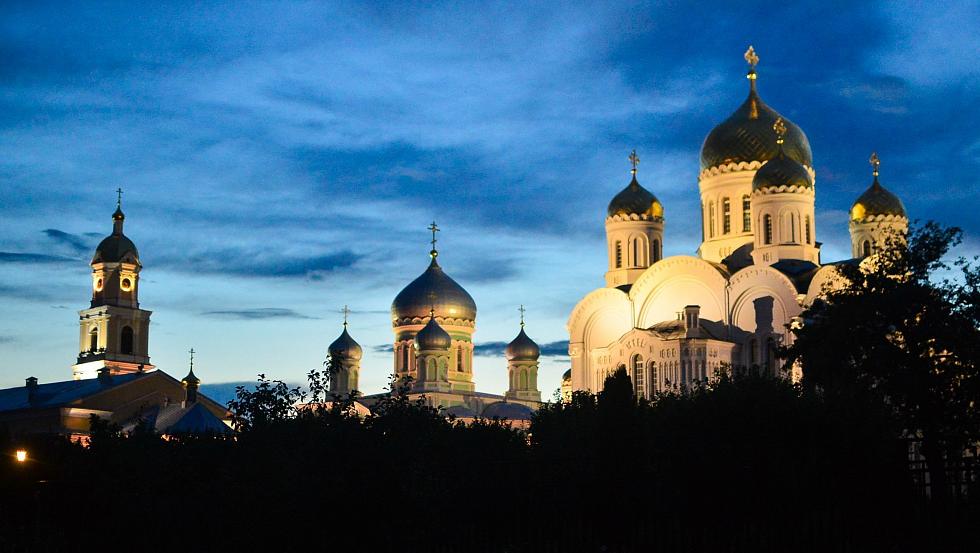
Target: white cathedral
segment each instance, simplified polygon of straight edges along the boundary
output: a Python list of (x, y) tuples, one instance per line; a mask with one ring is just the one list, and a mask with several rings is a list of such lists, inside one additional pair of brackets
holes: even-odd
[(776, 348), (791, 343), (790, 327), (833, 279), (837, 263), (859, 262), (884, 245), (891, 233), (907, 231), (908, 221), (902, 201), (879, 184), (877, 155), (872, 154), (873, 182), (851, 207), (849, 227), (853, 259), (823, 264), (815, 224), (815, 176), (810, 145), (802, 130), (764, 103), (757, 92), (756, 54), (751, 46), (744, 56), (748, 64), (749, 94), (742, 105), (708, 134), (701, 149), (699, 183), (703, 239), (695, 256), (662, 257), (666, 217), (664, 206), (636, 177), (637, 156), (631, 155), (633, 179), (609, 204), (605, 221), (608, 254), (605, 287), (592, 291), (579, 301), (568, 319), (570, 370), (565, 375), (563, 390), (601, 391), (606, 376), (621, 367), (628, 371), (638, 396), (648, 397), (659, 391), (681, 389), (711, 378), (724, 367), (752, 369), (792, 378), (799, 376), (782, 371)]

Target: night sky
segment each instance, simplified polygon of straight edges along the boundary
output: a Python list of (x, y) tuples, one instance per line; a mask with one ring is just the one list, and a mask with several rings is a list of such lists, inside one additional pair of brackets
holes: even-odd
[(603, 222), (606, 203), (629, 181), (628, 153), (635, 147), (641, 158), (638, 179), (666, 205), (665, 255), (693, 254), (699, 243), (698, 154), (705, 135), (743, 101), (748, 88), (742, 54), (751, 43), (759, 54), (759, 90), (764, 101), (803, 128), (812, 146), (817, 177), (817, 235), (826, 261), (849, 257), (846, 210), (870, 182), (869, 153), (879, 151), (882, 183), (902, 198), (912, 218), (962, 226), (967, 236), (956, 254), (979, 254), (980, 92), (980, 3), (814, 2), (811, 6), (745, 2), (528, 4), (273, 3), (85, 4), (85, 11), (63, 5), (4, 2), (0, 15), (0, 387), (21, 385), (30, 374), (44, 381), (69, 379), (78, 348), (77, 311), (89, 306), (89, 261), (97, 241), (110, 232), (117, 187), (122, 187), (127, 234), (138, 246), (142, 258), (141, 306), (152, 311), (150, 360), (178, 378), (187, 372), (187, 349), (196, 349), (195, 373), (207, 383), (250, 380), (260, 372), (295, 383), (322, 362), (328, 345), (340, 332), (342, 306), (351, 305), (351, 333), (365, 348), (360, 388), (381, 392), (391, 368), (389, 308), (394, 295), (428, 265), (428, 223), (440, 224), (440, 264), (474, 296), (478, 306), (476, 376), (478, 390), (501, 393), (507, 386), (500, 346), (517, 334), (520, 303), (528, 307), (528, 334), (547, 346), (539, 383), (549, 399), (567, 365), (565, 320), (578, 299), (601, 284), (606, 265)]

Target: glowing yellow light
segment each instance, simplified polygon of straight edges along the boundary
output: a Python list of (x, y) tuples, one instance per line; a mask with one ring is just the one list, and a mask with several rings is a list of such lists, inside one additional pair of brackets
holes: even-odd
[(103, 280), (102, 278), (98, 278), (95, 283), (94, 287), (96, 291), (101, 291), (103, 287)]
[(449, 311), (450, 314), (456, 314), (457, 310), (454, 308), (450, 308)]
[(123, 291), (130, 291), (132, 288), (132, 281), (131, 279), (127, 277), (128, 278), (123, 278), (121, 282), (121, 287)]
[(22, 463), (26, 462), (27, 458), (27, 451), (25, 450), (17, 450), (15, 454), (15, 456), (16, 460), (20, 463)]
[(664, 213), (663, 205), (659, 202), (656, 201), (652, 203), (650, 212), (652, 216), (662, 218)]
[(860, 203), (856, 203), (852, 208), (851, 213), (851, 218), (855, 221), (859, 221), (865, 218), (866, 210), (864, 206)]

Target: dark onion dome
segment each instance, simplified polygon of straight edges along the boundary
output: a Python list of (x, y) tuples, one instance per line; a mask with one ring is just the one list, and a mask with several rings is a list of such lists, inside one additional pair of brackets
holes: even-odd
[(567, 369), (564, 374), (563, 372), (562, 378), (562, 382), (570, 382), (571, 380), (571, 369)]
[(765, 163), (754, 175), (752, 185), (754, 190), (783, 186), (795, 186), (801, 188), (813, 188), (813, 182), (807, 169), (800, 163), (780, 151), (776, 156)]
[(186, 385), (199, 385), (201, 381), (193, 372), (193, 367), (191, 367), (188, 374), (180, 381)]
[(653, 193), (642, 187), (638, 182), (635, 173), (629, 185), (617, 194), (608, 205), (607, 214), (610, 218), (617, 215), (623, 216), (634, 215), (645, 215), (657, 218), (663, 218), (663, 206)]
[(414, 344), (416, 349), (420, 351), (442, 350), (447, 352), (451, 347), (452, 338), (436, 321), (434, 316), (430, 316), (427, 324), (416, 334)]
[(340, 359), (349, 359), (359, 361), (362, 357), (363, 353), (362, 348), (350, 335), (345, 324), (341, 335), (329, 346), (328, 351), (331, 358)]
[(91, 263), (99, 263), (101, 262), (112, 263), (120, 262), (131, 257), (138, 265), (139, 261), (139, 255), (136, 247), (130, 239), (123, 234), (123, 224), (125, 217), (119, 205), (113, 215), (114, 227), (112, 234), (103, 239), (97, 247)]
[(533, 410), (525, 405), (517, 403), (513, 403), (505, 401), (500, 401), (488, 405), (484, 410), (482, 416), (486, 418), (494, 418), (512, 420), (531, 420), (533, 416)]
[(872, 154), (871, 162), (874, 167), (874, 179), (872, 185), (856, 200), (851, 209), (851, 220), (860, 221), (872, 216), (893, 216), (907, 218), (907, 214), (903, 204), (897, 196), (886, 189), (878, 181), (878, 168), (879, 162), (877, 154)]
[(534, 341), (527, 336), (522, 325), (520, 332), (505, 348), (505, 355), (508, 361), (537, 361), (540, 356), (540, 348)]
[[(781, 115), (763, 102), (757, 93), (754, 63), (758, 61), (756, 57), (749, 72), (750, 90), (748, 97), (736, 111), (707, 135), (701, 150), (701, 168), (706, 169), (731, 163), (759, 161), (764, 162), (774, 158), (779, 152), (771, 130), (774, 123)], [(812, 154), (807, 137), (799, 127), (783, 117), (787, 127), (784, 148), (787, 156), (804, 165), (812, 168)]]
[(430, 309), (435, 309), (435, 316), (444, 319), (462, 319), (475, 322), (476, 316), (476, 304), (468, 292), (449, 276), (445, 274), (433, 255), (429, 268), (398, 293), (392, 304), (391, 310), (393, 322), (414, 318), (423, 319), (429, 316)]

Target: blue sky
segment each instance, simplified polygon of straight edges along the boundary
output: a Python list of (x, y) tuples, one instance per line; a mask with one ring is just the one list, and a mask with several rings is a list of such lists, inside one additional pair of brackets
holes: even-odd
[(116, 186), (125, 189), (126, 232), (139, 246), (144, 267), (140, 301), (153, 312), (150, 352), (156, 366), (180, 376), (186, 371), (186, 350), (195, 347), (197, 374), (208, 383), (249, 380), (258, 372), (299, 383), (340, 331), (341, 306), (351, 305), (351, 333), (366, 349), (361, 388), (380, 392), (391, 369), (389, 304), (397, 292), (427, 266), (428, 222), (440, 222), (440, 262), (476, 299), (479, 310), (476, 340), (488, 354), (476, 359), (478, 388), (497, 393), (506, 389), (505, 363), (492, 343), (509, 341), (517, 332), (518, 304), (528, 305), (528, 333), (554, 353), (542, 364), (541, 389), (550, 397), (569, 361), (561, 354), (566, 318), (580, 297), (603, 282), (603, 208), (628, 181), (628, 152), (635, 147), (642, 159), (639, 178), (666, 206), (665, 254), (691, 254), (700, 240), (697, 183), (699, 149), (705, 135), (741, 103), (746, 93), (742, 52), (752, 43), (761, 57), (759, 88), (764, 101), (801, 126), (811, 140), (817, 177), (817, 231), (826, 261), (849, 256), (845, 211), (869, 183), (868, 154), (879, 151), (883, 184), (901, 197), (913, 218), (961, 226), (967, 234), (960, 254), (980, 253), (977, 178), (980, 162), (978, 3), (816, 2), (809, 4), (701, 2), (577, 4), (375, 3), (86, 3), (80, 6), (9, 2), (0, 7), (0, 292), (0, 387), (20, 385), (29, 374), (46, 381), (68, 378), (77, 350), (77, 312), (89, 299), (88, 261), (99, 238), (110, 231)]

